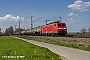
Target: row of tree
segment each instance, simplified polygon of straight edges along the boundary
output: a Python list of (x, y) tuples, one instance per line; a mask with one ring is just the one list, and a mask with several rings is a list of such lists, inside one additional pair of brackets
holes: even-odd
[(16, 33), (20, 31), (21, 31), (25, 30), (23, 29), (19, 28), (21, 29), (17, 28), (14, 32), (14, 29), (11, 25), (8, 29), (7, 27), (6, 30), (4, 34), (4, 35), (9, 36), (14, 34), (12, 33)]

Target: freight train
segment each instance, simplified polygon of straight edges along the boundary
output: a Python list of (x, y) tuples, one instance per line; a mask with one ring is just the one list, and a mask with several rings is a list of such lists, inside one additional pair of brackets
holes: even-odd
[(67, 30), (66, 23), (58, 21), (56, 21), (51, 23), (50, 23), (46, 25), (34, 27), (31, 31), (31, 29), (25, 31), (21, 31), (21, 33), (19, 34), (24, 35), (53, 35), (51, 36), (59, 35), (63, 35), (67, 34)]

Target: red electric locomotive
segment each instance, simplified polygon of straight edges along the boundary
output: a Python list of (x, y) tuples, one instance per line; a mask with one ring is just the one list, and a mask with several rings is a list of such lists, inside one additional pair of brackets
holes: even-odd
[(45, 26), (42, 26), (42, 31), (41, 29), (42, 34), (53, 35), (63, 35), (67, 34), (67, 28), (65, 23), (63, 22), (57, 21), (52, 23), (51, 23)]

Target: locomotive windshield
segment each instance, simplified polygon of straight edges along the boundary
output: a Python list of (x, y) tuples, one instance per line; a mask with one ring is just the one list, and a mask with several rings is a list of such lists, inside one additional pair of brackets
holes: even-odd
[(60, 23), (60, 24), (57, 25), (59, 26), (65, 26), (65, 24), (64, 23)]

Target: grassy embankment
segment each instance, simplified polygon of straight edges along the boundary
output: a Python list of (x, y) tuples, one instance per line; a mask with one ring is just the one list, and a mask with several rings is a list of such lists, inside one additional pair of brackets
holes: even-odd
[[(24, 41), (18, 40), (12, 37), (6, 36), (4, 37), (0, 37), (0, 60), (61, 60), (59, 55), (55, 55), (57, 54), (51, 52), (51, 51), (46, 48), (40, 47), (29, 43)], [(10, 56), (14, 56), (14, 58), (9, 58), (11, 57)], [(23, 58), (19, 57), (21, 56), (25, 56)], [(16, 56), (20, 56), (16, 58), (15, 59)], [(4, 57), (2, 56), (7, 56), (5, 57)], [(8, 56), (9, 56), (10, 57), (6, 57)]]
[(72, 48), (80, 49), (83, 50), (90, 51), (90, 42), (84, 41), (72, 40), (64, 40), (56, 39), (52, 39), (44, 37), (32, 37), (28, 36), (30, 37), (26, 36), (21, 36), (21, 38), (25, 38), (25, 39), (38, 41), (48, 43), (57, 45), (64, 46)]

